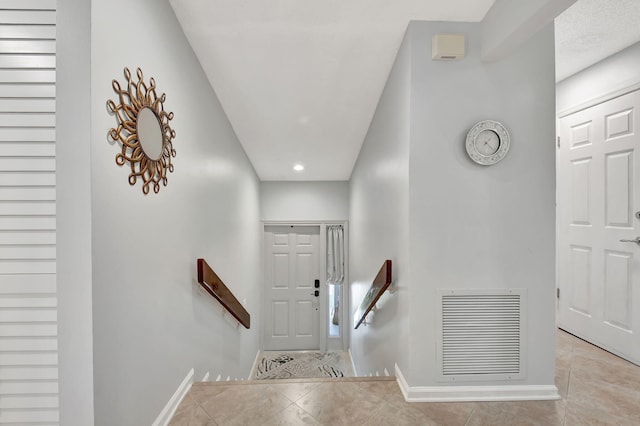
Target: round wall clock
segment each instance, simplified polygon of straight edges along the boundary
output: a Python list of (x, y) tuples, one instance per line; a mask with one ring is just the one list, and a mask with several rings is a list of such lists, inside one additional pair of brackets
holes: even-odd
[(492, 165), (502, 160), (508, 152), (510, 147), (510, 139), (509, 134), (505, 127), (499, 122), (491, 120), (483, 120), (473, 126), (466, 136), (466, 150), (470, 158), (477, 163), (483, 165)]

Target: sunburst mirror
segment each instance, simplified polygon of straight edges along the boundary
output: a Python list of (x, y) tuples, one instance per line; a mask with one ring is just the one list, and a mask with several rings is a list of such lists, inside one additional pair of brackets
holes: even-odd
[(112, 86), (118, 97), (118, 104), (112, 100), (107, 101), (108, 109), (115, 115), (117, 127), (110, 129), (108, 133), (110, 140), (121, 142), (121, 152), (116, 155), (115, 161), (120, 166), (129, 163), (131, 170), (128, 180), (131, 185), (135, 185), (138, 179), (142, 180), (142, 190), (144, 194), (148, 194), (151, 186), (156, 194), (160, 191), (160, 183), (167, 186), (167, 172), (173, 172), (174, 168), (170, 158), (177, 156), (172, 142), (176, 134), (169, 124), (174, 116), (173, 112), (164, 111), (165, 93), (158, 97), (154, 78), (149, 78), (149, 84), (145, 83), (141, 69), (137, 68), (137, 82), (133, 79), (129, 69), (124, 67), (124, 74), (126, 81), (126, 89), (123, 89), (117, 80), (112, 80)]

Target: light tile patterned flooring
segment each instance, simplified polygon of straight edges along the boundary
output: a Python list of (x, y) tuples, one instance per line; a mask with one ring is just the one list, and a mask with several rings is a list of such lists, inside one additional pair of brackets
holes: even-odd
[(557, 401), (494, 402), (472, 403), (406, 403), (396, 383), (388, 378), (358, 378), (336, 381), (329, 379), (258, 382), (220, 382), (195, 384), (180, 405), (171, 423), (172, 426), (265, 425), (491, 425), (640, 425), (640, 368), (562, 331), (557, 331), (556, 384), (562, 399)]

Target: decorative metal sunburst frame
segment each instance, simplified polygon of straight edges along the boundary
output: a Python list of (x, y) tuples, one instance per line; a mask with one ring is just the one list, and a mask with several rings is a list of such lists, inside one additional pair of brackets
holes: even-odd
[[(154, 193), (158, 193), (160, 189), (160, 182), (167, 187), (167, 172), (173, 172), (174, 166), (171, 162), (171, 158), (177, 156), (172, 141), (175, 137), (176, 133), (171, 127), (169, 122), (173, 119), (174, 113), (164, 111), (165, 93), (158, 97), (156, 91), (156, 83), (153, 77), (149, 79), (148, 86), (144, 81), (142, 70), (137, 68), (137, 81), (133, 81), (130, 70), (125, 67), (123, 72), (127, 82), (127, 89), (122, 89), (119, 82), (115, 78), (112, 82), (113, 89), (118, 96), (119, 104), (110, 99), (107, 102), (108, 109), (115, 114), (117, 127), (109, 129), (108, 136), (114, 141), (119, 141), (122, 146), (121, 152), (116, 155), (115, 160), (118, 165), (122, 166), (128, 162), (131, 168), (128, 180), (130, 185), (135, 185), (139, 177), (143, 180), (142, 190), (144, 194), (148, 194), (152, 185)], [(145, 152), (141, 145), (137, 131), (137, 123), (138, 113), (145, 107), (152, 110), (159, 122), (163, 138), (162, 153), (158, 159), (152, 159)]]

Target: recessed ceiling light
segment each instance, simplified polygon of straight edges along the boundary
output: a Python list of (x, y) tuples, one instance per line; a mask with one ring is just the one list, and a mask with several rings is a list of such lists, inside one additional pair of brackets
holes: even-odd
[(294, 170), (299, 172), (304, 170), (304, 166), (300, 164), (295, 164), (293, 168)]

